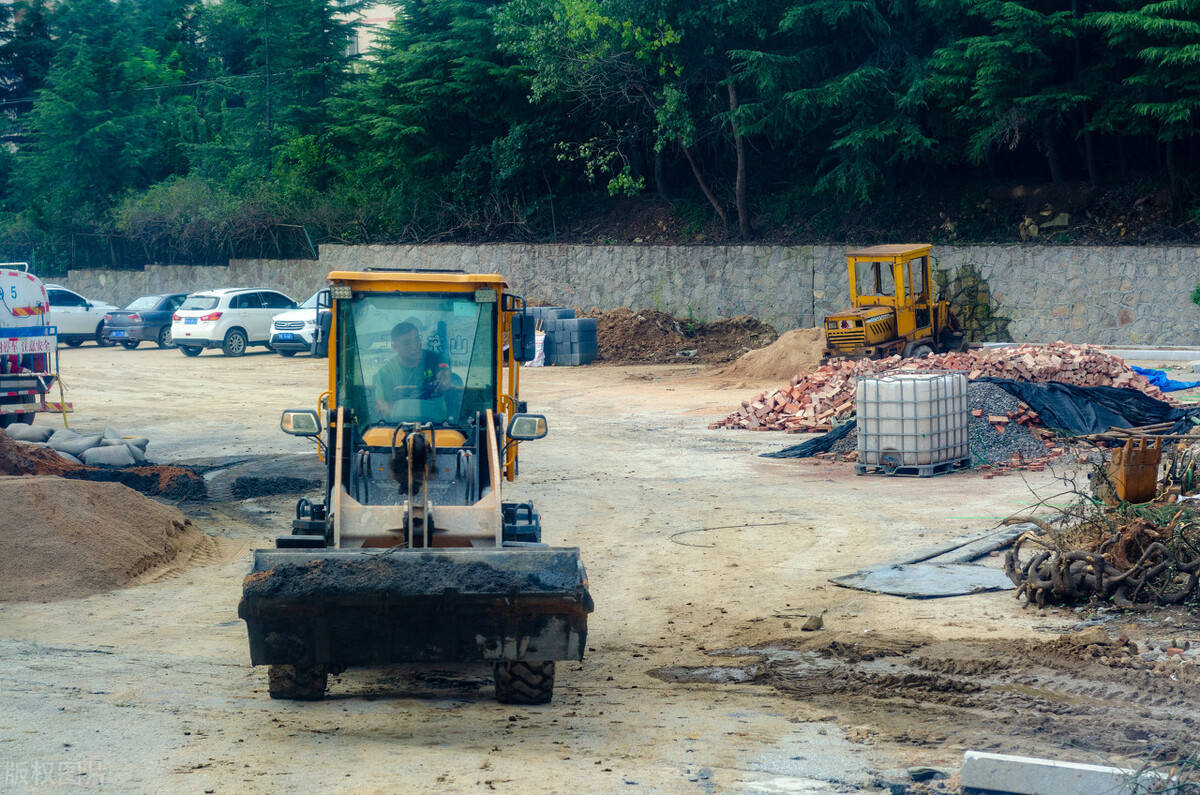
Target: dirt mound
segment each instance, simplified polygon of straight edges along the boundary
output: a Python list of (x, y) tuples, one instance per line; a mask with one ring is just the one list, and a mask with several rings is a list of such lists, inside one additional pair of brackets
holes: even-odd
[(151, 570), (163, 566), (196, 546), (204, 537), (177, 509), (158, 503), (121, 484), (84, 482), (49, 476), (0, 477), (0, 501), (6, 507), (0, 519), (0, 543), (6, 551), (0, 559), (0, 601), (47, 601), (84, 596), (124, 587)]
[(66, 472), (87, 468), (82, 465), (70, 462), (60, 456), (53, 450), (43, 447), (36, 447), (22, 444), (12, 439), (5, 433), (0, 430), (0, 475), (60, 475)]
[(598, 361), (617, 364), (652, 364), (698, 362), (709, 364), (728, 362), (748, 351), (769, 344), (777, 337), (777, 332), (770, 326), (746, 315), (705, 323), (675, 317), (657, 310), (634, 310), (619, 308), (606, 311), (593, 310), (576, 316), (596, 318), (597, 325)]
[(731, 363), (716, 370), (714, 375), (750, 380), (789, 379), (798, 374), (814, 369), (820, 365), (825, 343), (822, 328), (816, 327), (794, 329), (786, 332), (767, 347), (749, 351)]
[(93, 467), (68, 461), (50, 448), (20, 444), (0, 430), (0, 475), (55, 475), (68, 478), (101, 482), (117, 482), (148, 495), (180, 500), (187, 499), (203, 499), (206, 493), (204, 481), (193, 469), (174, 466), (152, 465), (118, 468)]

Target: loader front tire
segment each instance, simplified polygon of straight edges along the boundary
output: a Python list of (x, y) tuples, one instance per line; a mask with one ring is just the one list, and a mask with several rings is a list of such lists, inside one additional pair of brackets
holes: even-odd
[(269, 694), (272, 699), (280, 699), (314, 701), (323, 699), (327, 684), (327, 669), (325, 665), (296, 665), (276, 664), (269, 666), (268, 673)]
[(495, 664), (494, 671), (496, 698), (501, 703), (510, 704), (533, 705), (549, 703), (552, 699), (555, 671), (554, 661), (537, 662), (509, 661)]

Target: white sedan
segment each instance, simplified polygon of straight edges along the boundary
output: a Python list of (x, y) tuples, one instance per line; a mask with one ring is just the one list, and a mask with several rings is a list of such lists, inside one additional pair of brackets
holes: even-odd
[(112, 345), (111, 341), (105, 341), (102, 335), (105, 314), (119, 308), (109, 303), (90, 300), (75, 292), (56, 284), (45, 284), (50, 308), (48, 322), (57, 327), (59, 340), (73, 347), (80, 346), (84, 341), (93, 340), (102, 346)]

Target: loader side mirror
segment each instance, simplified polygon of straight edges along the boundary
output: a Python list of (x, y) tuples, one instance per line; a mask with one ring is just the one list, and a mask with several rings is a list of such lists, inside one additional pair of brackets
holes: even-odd
[(282, 412), (280, 427), (283, 431), (291, 435), (312, 437), (320, 435), (321, 431), (319, 418), (316, 411), (308, 409), (293, 409)]
[(507, 434), (508, 438), (517, 441), (531, 441), (545, 437), (548, 433), (548, 424), (546, 419), (543, 415), (531, 414), (514, 414), (508, 425)]

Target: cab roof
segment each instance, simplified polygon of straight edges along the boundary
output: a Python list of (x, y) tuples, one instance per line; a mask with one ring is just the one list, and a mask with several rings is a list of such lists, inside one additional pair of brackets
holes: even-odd
[(408, 284), (451, 285), (469, 286), (474, 285), (485, 285), (502, 289), (507, 286), (505, 279), (497, 273), (484, 274), (441, 271), (399, 270), (366, 270), (362, 271), (334, 271), (329, 273), (327, 279), (332, 282), (400, 282)]
[(878, 245), (850, 251), (846, 256), (858, 259), (870, 259), (874, 258), (891, 259), (897, 258), (906, 260), (929, 254), (933, 245), (925, 243), (906, 243), (904, 244), (892, 244)]

